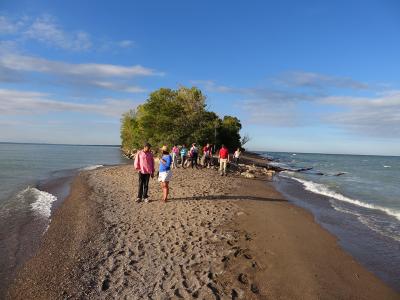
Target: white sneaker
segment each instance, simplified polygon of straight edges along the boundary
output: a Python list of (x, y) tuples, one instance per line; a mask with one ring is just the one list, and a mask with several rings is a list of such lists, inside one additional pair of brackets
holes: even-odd
[(145, 198), (144, 201), (145, 203), (149, 203), (149, 199), (147, 198)]

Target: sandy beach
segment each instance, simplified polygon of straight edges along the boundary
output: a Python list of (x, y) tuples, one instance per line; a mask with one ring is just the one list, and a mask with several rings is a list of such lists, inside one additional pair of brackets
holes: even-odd
[(358, 263), (338, 246), (335, 238), (315, 223), (310, 213), (286, 201), (265, 178), (248, 179), (235, 176), (222, 177), (213, 169), (182, 169), (174, 170), (171, 186), (171, 201), (165, 204), (160, 202), (161, 190), (156, 179), (150, 181), (150, 203), (135, 203), (138, 176), (131, 164), (82, 172), (74, 180), (70, 195), (52, 217), (51, 225), (45, 234), (39, 252), (21, 268), (7, 295), (8, 299), (284, 299), (400, 299), (399, 295)]

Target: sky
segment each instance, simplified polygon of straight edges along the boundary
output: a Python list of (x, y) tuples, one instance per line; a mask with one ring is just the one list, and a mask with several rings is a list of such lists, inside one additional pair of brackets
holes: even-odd
[(121, 114), (144, 102), (151, 91), (162, 87), (177, 88), (181, 85), (199, 87), (207, 97), (208, 108), (221, 115), (236, 115), (242, 122), (242, 134), (248, 134), (251, 139), (245, 147), (252, 150), (360, 154), (400, 155), (400, 2), (395, 0), (363, 1), (153, 1), (34, 1), (0, 0), (0, 142), (30, 142), (86, 144), (120, 144), (119, 130)]

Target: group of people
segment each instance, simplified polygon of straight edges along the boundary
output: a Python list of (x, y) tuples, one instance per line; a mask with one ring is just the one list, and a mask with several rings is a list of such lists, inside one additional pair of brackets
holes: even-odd
[[(199, 149), (195, 143), (193, 143), (189, 150), (186, 145), (178, 146), (177, 144), (173, 147), (171, 152), (172, 156), (172, 168), (178, 168), (179, 165), (183, 168), (190, 166), (193, 168), (195, 167), (198, 169), (199, 167), (200, 153)], [(209, 143), (203, 147), (202, 152), (203, 154), (201, 158), (201, 165), (205, 167), (210, 167), (212, 162), (211, 157), (213, 156), (212, 147)]]
[[(199, 149), (194, 142), (188, 150), (184, 144), (180, 147), (175, 144), (170, 153), (167, 146), (162, 146), (158, 175), (158, 180), (161, 184), (163, 194), (162, 199), (163, 202), (167, 202), (169, 191), (169, 183), (172, 177), (172, 173), (171, 169), (176, 168), (180, 165), (183, 169), (190, 164), (192, 168), (199, 168), (198, 159), (199, 161)], [(151, 145), (147, 142), (143, 148), (135, 155), (134, 168), (139, 172), (139, 187), (136, 202), (144, 201), (145, 203), (149, 202), (148, 189), (150, 178), (154, 178), (155, 168), (154, 157), (151, 151)], [(229, 151), (223, 144), (218, 152), (219, 168), (221, 176), (227, 176), (227, 167), (230, 160)], [(213, 150), (212, 145), (208, 144), (203, 147), (201, 161), (202, 166), (208, 168), (213, 165)], [(238, 148), (233, 155), (234, 160), (238, 165), (241, 152), (240, 148)]]

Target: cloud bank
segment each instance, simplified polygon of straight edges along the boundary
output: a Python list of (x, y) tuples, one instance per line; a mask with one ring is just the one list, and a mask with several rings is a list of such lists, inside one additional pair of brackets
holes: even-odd
[[(210, 92), (228, 94), (235, 99), (236, 107), (244, 113), (247, 122), (278, 127), (294, 127), (326, 125), (335, 127), (348, 133), (387, 138), (400, 138), (400, 90), (387, 90), (377, 89), (370, 84), (345, 77), (337, 77), (308, 72), (287, 72), (273, 78), (270, 83), (263, 87), (232, 87), (218, 84), (210, 80), (198, 80), (193, 82)], [(368, 96), (357, 96), (357, 94), (368, 92)]]
[(104, 99), (100, 102), (92, 104), (77, 102), (70, 102), (62, 101), (52, 98), (52, 96), (46, 93), (30, 91), (23, 91), (4, 89), (0, 89), (0, 115), (15, 115), (19, 116), (22, 115), (45, 114), (51, 112), (75, 112), (89, 114), (98, 114), (111, 117), (119, 117), (128, 110), (136, 107), (138, 103), (131, 100), (117, 99)]
[(378, 137), (400, 138), (400, 91), (388, 91), (383, 93), (378, 93), (370, 97), (335, 96), (331, 96), (321, 99), (320, 103), (342, 109), (342, 112), (335, 112), (323, 118), (324, 121), (334, 124), (342, 128), (366, 135), (370, 135)]
[(102, 40), (97, 39), (82, 29), (72, 30), (65, 30), (54, 16), (48, 14), (44, 14), (34, 18), (27, 16), (11, 17), (3, 15), (0, 15), (0, 35), (2, 35), (17, 41), (21, 43), (26, 42), (37, 42), (52, 48), (76, 52), (99, 50), (126, 49), (132, 48), (135, 44), (133, 40), (126, 39), (119, 41)]
[(126, 66), (107, 64), (86, 63), (82, 64), (67, 63), (65, 62), (48, 60), (43, 58), (12, 53), (0, 45), (0, 82), (13, 82), (24, 81), (24, 78), (38, 74), (44, 74), (50, 77), (51, 79), (58, 78), (65, 84), (70, 84), (80, 87), (88, 87), (104, 89), (128, 93), (141, 93), (147, 90), (136, 85), (131, 81), (138, 77), (163, 76), (164, 73), (140, 65)]

